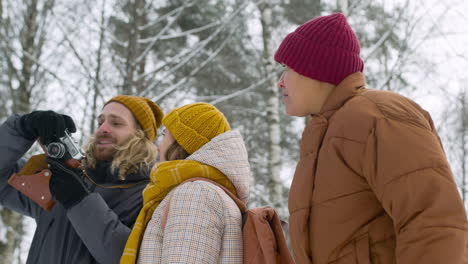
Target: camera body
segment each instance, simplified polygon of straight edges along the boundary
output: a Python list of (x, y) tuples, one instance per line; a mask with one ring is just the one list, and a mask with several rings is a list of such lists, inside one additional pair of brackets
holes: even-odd
[(64, 160), (72, 159), (79, 160), (83, 159), (84, 155), (81, 149), (73, 139), (67, 130), (65, 130), (65, 136), (61, 137), (58, 142), (53, 142), (47, 145), (47, 152), (49, 157), (59, 159), (66, 159)]

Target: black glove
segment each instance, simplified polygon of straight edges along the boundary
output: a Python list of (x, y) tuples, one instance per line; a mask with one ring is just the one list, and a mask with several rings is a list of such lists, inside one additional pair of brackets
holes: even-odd
[(90, 191), (84, 182), (83, 173), (80, 169), (75, 169), (68, 166), (59, 160), (48, 157), (46, 157), (46, 160), (52, 173), (51, 179), (49, 185), (50, 191), (54, 198), (58, 201), (67, 209), (72, 207), (78, 203), (90, 193)]
[(65, 135), (65, 128), (71, 133), (76, 132), (76, 128), (74, 123), (71, 117), (66, 115), (59, 114), (53, 111), (34, 111), (29, 114), (24, 115), (18, 119), (17, 126), (18, 131), (24, 138), (28, 139), (33, 140), (39, 137), (42, 144), (47, 145), (52, 142), (54, 142)]

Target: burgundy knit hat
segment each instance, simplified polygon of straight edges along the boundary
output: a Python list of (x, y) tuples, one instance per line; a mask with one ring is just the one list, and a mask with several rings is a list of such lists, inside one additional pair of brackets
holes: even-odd
[(364, 64), (360, 56), (360, 46), (356, 35), (348, 23), (345, 16), (339, 12), (331, 15), (319, 17), (309, 21), (300, 26), (293, 32), (287, 35), (276, 52), (274, 59), (279, 63), (285, 64), (301, 75), (317, 80), (337, 85), (350, 74), (357, 72), (362, 72)]

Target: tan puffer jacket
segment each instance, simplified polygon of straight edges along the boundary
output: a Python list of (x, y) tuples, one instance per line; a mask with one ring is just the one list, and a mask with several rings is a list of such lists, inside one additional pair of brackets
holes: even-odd
[(468, 228), (466, 213), (441, 144), (429, 114), (411, 100), (391, 92), (369, 90), (364, 88), (365, 81), (362, 73), (353, 73), (336, 87), (323, 107), (321, 113), (312, 117), (303, 134), (301, 145), (301, 158), (297, 166), (289, 196), (290, 232), (296, 263), (332, 264), (371, 263), (385, 264), (390, 263), (439, 263), (450, 264), (467, 263)]

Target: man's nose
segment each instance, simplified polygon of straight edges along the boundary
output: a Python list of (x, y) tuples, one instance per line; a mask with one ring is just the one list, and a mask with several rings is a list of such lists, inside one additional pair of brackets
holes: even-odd
[(107, 122), (103, 122), (99, 127), (98, 129), (98, 133), (103, 134), (109, 134), (110, 132), (109, 126)]

